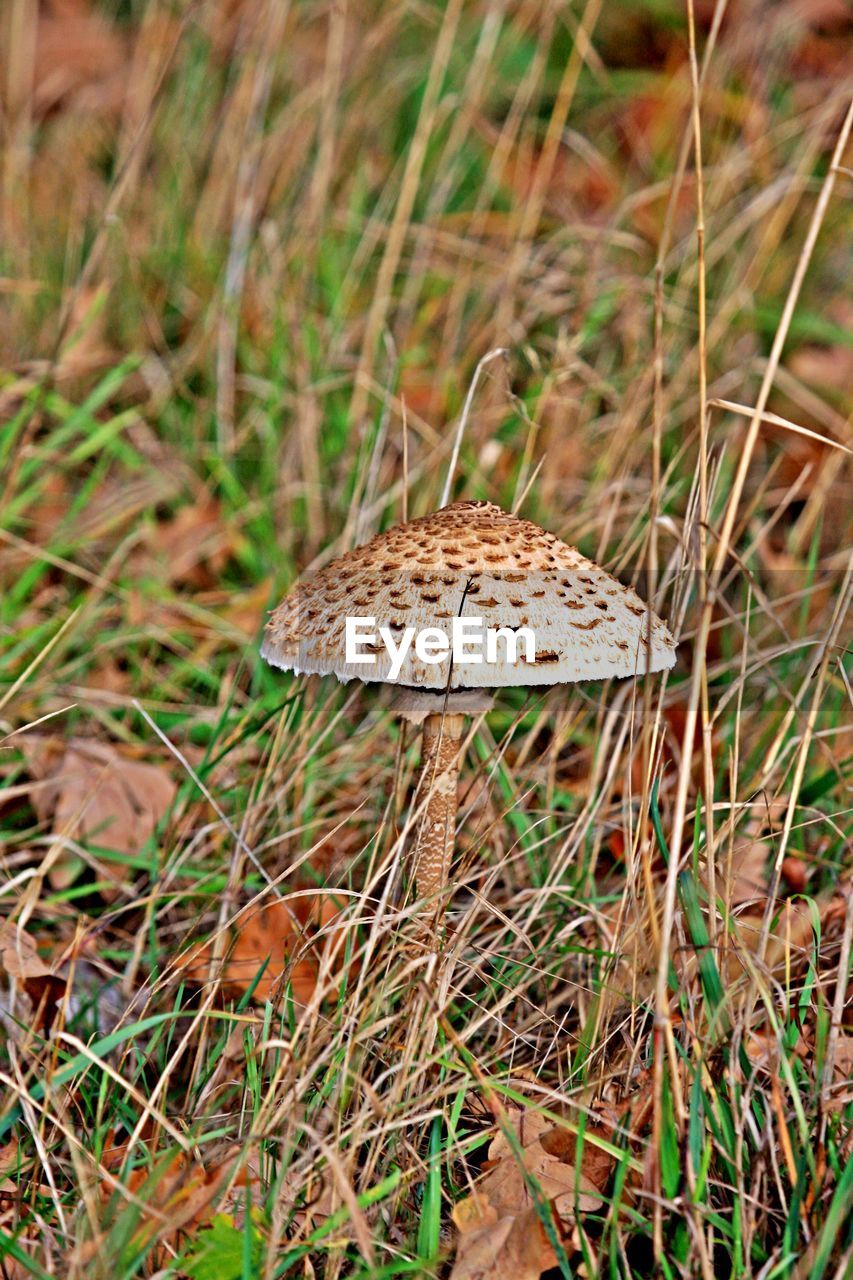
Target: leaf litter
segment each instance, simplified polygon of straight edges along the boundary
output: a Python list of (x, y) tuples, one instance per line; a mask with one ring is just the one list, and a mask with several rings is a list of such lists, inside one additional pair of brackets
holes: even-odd
[[(178, 787), (163, 767), (133, 758), (129, 751), (90, 739), (76, 737), (66, 741), (45, 735), (27, 734), (20, 741), (32, 782), (30, 798), (39, 820), (51, 823), (52, 834), (60, 841), (84, 840), (128, 858), (138, 854), (150, 839), (173, 805)], [(81, 869), (81, 861), (72, 851), (60, 852), (47, 871), (51, 886), (60, 890), (74, 882)], [(117, 863), (95, 859), (99, 874), (109, 881), (121, 882), (127, 872)]]
[[(183, 1240), (208, 1227), (218, 1212), (229, 1212), (237, 1218), (242, 1216), (246, 1188), (258, 1189), (261, 1185), (259, 1156), (256, 1150), (238, 1146), (228, 1146), (210, 1154), (193, 1156), (183, 1151), (148, 1152), (148, 1160), (139, 1164), (124, 1176), (122, 1185), (142, 1212), (132, 1236), (133, 1247), (140, 1251), (150, 1251), (149, 1263), (153, 1266), (168, 1266), (175, 1256)], [(97, 1258), (114, 1216), (128, 1196), (106, 1181), (99, 1190), (102, 1207), (101, 1234), (78, 1246), (78, 1260), (83, 1266)], [(124, 1149), (118, 1144), (105, 1149), (103, 1161), (107, 1169), (119, 1169), (124, 1157)]]
[(269, 903), (243, 913), (229, 930), (229, 941), (218, 959), (215, 940), (194, 947), (179, 960), (180, 967), (190, 980), (201, 984), (218, 979), (226, 995), (240, 996), (251, 990), (253, 1000), (259, 1004), (280, 998), (286, 982), (291, 984), (296, 1002), (307, 1004), (313, 997), (322, 973), (340, 977), (343, 963), (343, 938), (339, 920), (343, 902), (330, 893), (312, 894)]
[(43, 0), (37, 21), (33, 79), (34, 105), (38, 116), (62, 109), (109, 114), (118, 113), (125, 95), (128, 69), (128, 57), (125, 43), (116, 27), (102, 14), (93, 9), (86, 0)]
[(51, 967), (42, 960), (35, 940), (20, 926), (12, 920), (5, 920), (0, 925), (0, 968), (26, 995), (31, 1003), (37, 1027), (49, 1028), (53, 1021), (59, 1004), (66, 995), (67, 981)]
[(489, 1145), (485, 1174), (477, 1183), (472, 1193), (454, 1206), (453, 1219), (459, 1235), (452, 1280), (499, 1280), (510, 1275), (515, 1280), (537, 1280), (542, 1272), (560, 1263), (551, 1237), (543, 1222), (543, 1212), (550, 1212), (552, 1228), (562, 1246), (572, 1253), (577, 1245), (572, 1228), (578, 1216), (601, 1209), (617, 1161), (603, 1143), (613, 1144), (615, 1129), (630, 1111), (636, 1115), (635, 1123), (641, 1126), (648, 1110), (649, 1092), (645, 1083), (628, 1098), (588, 1120), (581, 1147), (574, 1131), (532, 1108), (514, 1109), (504, 1113), (501, 1128)]

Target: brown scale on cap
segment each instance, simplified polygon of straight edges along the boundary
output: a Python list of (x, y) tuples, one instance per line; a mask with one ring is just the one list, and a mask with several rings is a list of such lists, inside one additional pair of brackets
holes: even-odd
[[(453, 616), (482, 617), (487, 627), (530, 627), (536, 639), (537, 658), (508, 663), (504, 641), (498, 641), (498, 663), (456, 662), (450, 676), (450, 688), (493, 688), (629, 676), (673, 666), (676, 644), (664, 624), (635, 593), (550, 533), (487, 502), (459, 502), (381, 534), (298, 583), (269, 619), (262, 652), (268, 662), (284, 669), (372, 681), (388, 680), (391, 660), (381, 645), (375, 665), (345, 663), (345, 618), (354, 615), (375, 617), (377, 626), (424, 628), (439, 625), (446, 631)], [(396, 683), (437, 691), (448, 686), (448, 661), (427, 665), (417, 658), (412, 644)]]

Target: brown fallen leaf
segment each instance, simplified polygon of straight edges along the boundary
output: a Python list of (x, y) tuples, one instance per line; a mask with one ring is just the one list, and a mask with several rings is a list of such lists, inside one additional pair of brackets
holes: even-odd
[(477, 1191), (454, 1207), (453, 1218), (459, 1232), (456, 1260), (451, 1275), (451, 1280), (504, 1280), (507, 1276), (515, 1280), (538, 1280), (543, 1271), (558, 1264), (558, 1259), (535, 1208), (529, 1208), (516, 1215), (501, 1216), (485, 1195)]
[(736, 843), (732, 851), (730, 876), (725, 877), (726, 867), (722, 867), (723, 879), (728, 879), (728, 890), (725, 896), (732, 906), (739, 906), (749, 902), (753, 902), (766, 894), (769, 879), (767, 867), (772, 850), (770, 838), (753, 837)]
[[(219, 1161), (206, 1166), (195, 1162), (183, 1152), (177, 1152), (166, 1162), (158, 1160), (153, 1168), (135, 1168), (126, 1180), (129, 1189), (168, 1219), (170, 1234), (190, 1224), (198, 1225), (210, 1217), (213, 1205), (220, 1191), (232, 1175), (235, 1159), (240, 1149), (236, 1148)], [(233, 1185), (244, 1186), (249, 1178), (245, 1166), (236, 1173)]]
[[(17, 1139), (13, 1137), (8, 1143), (0, 1147), (0, 1202), (7, 1198), (17, 1201), (24, 1190), (28, 1194), (51, 1195), (52, 1191), (49, 1185), (36, 1182), (32, 1176), (34, 1163), (33, 1158), (28, 1156), (21, 1150)], [(0, 1226), (0, 1238), (2, 1238), (2, 1226)]]
[[(788, 801), (784, 796), (768, 801), (762, 800), (753, 805), (746, 823), (743, 837), (735, 841), (729, 865), (728, 853), (718, 855), (717, 892), (724, 893), (730, 904), (735, 907), (764, 900), (769, 886), (772, 864), (784, 824)], [(808, 867), (800, 858), (790, 855), (784, 859), (781, 870), (787, 885), (796, 892), (802, 892), (806, 885)]]
[(787, 364), (792, 374), (801, 381), (824, 392), (847, 393), (853, 379), (853, 351), (850, 347), (838, 345), (833, 347), (822, 347), (814, 346), (802, 347), (788, 357)]
[[(161, 767), (131, 758), (112, 745), (76, 737), (65, 743), (60, 739), (30, 734), (22, 738), (22, 748), (32, 780), (40, 785), (33, 786), (29, 797), (41, 821), (52, 820), (54, 835), (87, 840), (122, 854), (134, 854), (143, 847), (173, 803), (177, 789), (173, 780)], [(81, 866), (77, 857), (61, 855), (48, 872), (53, 888), (67, 887), (78, 875)], [(121, 869), (112, 864), (98, 863), (99, 872), (106, 878), (120, 881)]]
[[(843, 1029), (835, 1041), (831, 1075), (825, 1079), (826, 1092), (824, 1105), (831, 1112), (842, 1112), (853, 1099), (853, 1034)], [(781, 1044), (778, 1030), (764, 1027), (751, 1033), (744, 1039), (744, 1047), (753, 1066), (767, 1076), (778, 1076), (780, 1060), (786, 1057), (790, 1051)], [(794, 1051), (803, 1064), (806, 1071), (815, 1074), (815, 1079), (822, 1083), (817, 1072), (814, 1028), (808, 1028), (798, 1039)]]
[[(12, 1194), (0, 1192), (0, 1239), (14, 1239), (20, 1253), (37, 1265), (39, 1246), (43, 1243), (44, 1235), (43, 1224), (31, 1221), (21, 1224), (20, 1193)], [(28, 1263), (6, 1254), (2, 1259), (2, 1272), (3, 1280), (30, 1280), (35, 1273)]]
[(797, 856), (789, 855), (783, 859), (780, 870), (783, 877), (789, 888), (796, 893), (804, 893), (807, 886), (809, 868), (807, 863)]
[(51, 971), (39, 957), (35, 941), (21, 927), (11, 920), (6, 920), (0, 926), (0, 963), (9, 976), (21, 982), (49, 975)]
[[(10, 535), (0, 543), (0, 591), (9, 591), (20, 580), (21, 574), (33, 563), (33, 547), (48, 548), (67, 514), (70, 503), (67, 480), (60, 472), (53, 470), (42, 477), (36, 497), (25, 513), (26, 523), (21, 537)], [(18, 616), (17, 625), (23, 629), (41, 616), (37, 612), (29, 612), (36, 609), (39, 592), (35, 591), (30, 597), (28, 609)], [(0, 394), (0, 418), (5, 418), (2, 392)]]
[[(314, 1168), (309, 1173), (306, 1181), (304, 1174), (297, 1174), (290, 1170), (284, 1173), (279, 1186), (279, 1205), (290, 1224), (288, 1239), (292, 1244), (302, 1240), (326, 1221), (340, 1205), (340, 1197), (336, 1196), (328, 1173)], [(343, 1235), (350, 1235), (347, 1226), (343, 1224), (338, 1230)]]
[(133, 681), (131, 672), (107, 655), (99, 661), (86, 673), (85, 686), (87, 690), (96, 691), (108, 694), (120, 694), (129, 695)]
[[(60, 494), (63, 505), (61, 513), (65, 519), (60, 531), (60, 538), (81, 543), (80, 561), (96, 574), (107, 556), (114, 550), (117, 539), (132, 528), (139, 529), (147, 509), (174, 499), (182, 478), (179, 463), (168, 457), (151, 458), (149, 468), (132, 477), (117, 474), (104, 477), (83, 508), (73, 513), (69, 511), (70, 499)], [(31, 532), (29, 541), (37, 541), (39, 545), (50, 545), (48, 539), (39, 539)], [(150, 625), (150, 602), (143, 622)], [(133, 446), (138, 448), (139, 432)]]
[(583, 1213), (599, 1208), (614, 1164), (610, 1155), (588, 1139), (606, 1136), (598, 1125), (588, 1125), (579, 1174), (576, 1165), (576, 1135), (529, 1108), (508, 1113), (508, 1121), (522, 1149), (520, 1162), (506, 1133), (500, 1130), (488, 1149), (487, 1174), (478, 1182), (475, 1192), (457, 1205), (452, 1216), (461, 1235), (451, 1280), (489, 1280), (507, 1276), (536, 1280), (541, 1273), (558, 1262), (539, 1216), (531, 1185), (536, 1187), (538, 1196), (550, 1205), (563, 1232), (578, 1210)]
[(235, 526), (226, 520), (218, 500), (206, 497), (192, 504), (181, 507), (171, 520), (154, 524), (148, 529), (145, 546), (130, 559), (134, 573), (140, 576), (149, 575), (176, 586), (184, 586), (199, 590), (212, 588), (219, 585), (224, 567), (240, 546), (241, 536)]
[(33, 73), (33, 105), (38, 116), (63, 108), (113, 114), (120, 109), (126, 91), (127, 51), (121, 35), (103, 14), (93, 11), (87, 0), (45, 0), (40, 9), (36, 32), (36, 43)]
[(330, 957), (333, 972), (339, 973), (343, 962), (343, 949), (335, 922), (343, 904), (331, 894), (314, 894), (273, 902), (241, 917), (231, 932), (231, 940), (221, 961), (215, 961), (211, 942), (192, 949), (179, 960), (179, 965), (191, 980), (202, 983), (219, 978), (227, 994), (242, 994), (250, 988), (262, 964), (266, 961), (266, 967), (253, 993), (253, 999), (260, 1004), (281, 995), (285, 979), (292, 983), (294, 998), (301, 1003), (307, 1003), (315, 992), (324, 955)]
[[(144, 1202), (146, 1209), (132, 1236), (133, 1250), (151, 1249), (152, 1253), (146, 1261), (155, 1266), (166, 1266), (173, 1258), (183, 1236), (189, 1235), (210, 1222), (217, 1211), (234, 1212), (242, 1207), (242, 1187), (260, 1185), (259, 1162), (255, 1152), (242, 1160), (243, 1147), (230, 1147), (214, 1157), (208, 1156), (204, 1164), (182, 1151), (157, 1153), (151, 1163), (133, 1168), (124, 1180), (124, 1184), (137, 1202)], [(108, 1227), (111, 1216), (121, 1210), (125, 1199), (110, 1183), (103, 1183), (100, 1192), (105, 1211), (104, 1227)], [(83, 1242), (78, 1248), (77, 1259), (83, 1266), (97, 1256), (101, 1245), (101, 1238)]]
[(7, 920), (0, 924), (0, 967), (26, 994), (32, 1004), (38, 1029), (49, 1028), (55, 1018), (57, 1007), (65, 995), (67, 987), (66, 981), (41, 960), (34, 939), (14, 921)]
[[(784, 963), (797, 964), (805, 960), (813, 938), (812, 916), (808, 905), (801, 901), (775, 903), (774, 914), (769, 927), (763, 953), (763, 970), (769, 972)], [(748, 974), (762, 945), (765, 901), (762, 900), (731, 920), (724, 962), (721, 966), (723, 981), (728, 985), (744, 974)]]
[(265, 578), (254, 587), (235, 596), (229, 596), (228, 603), (222, 610), (222, 616), (249, 639), (257, 634), (263, 622), (270, 595), (271, 579)]
[(107, 311), (106, 304), (108, 291), (103, 284), (81, 290), (73, 296), (67, 327), (67, 334), (53, 369), (53, 374), (58, 383), (70, 378), (78, 378), (117, 362), (117, 352), (107, 341)]
[[(763, 954), (759, 972), (766, 976), (781, 968), (795, 972), (807, 962), (814, 949), (813, 909), (817, 909), (823, 943), (843, 924), (848, 888), (840, 892), (816, 894), (813, 907), (801, 899), (775, 898), (766, 939), (762, 941), (767, 901), (766, 890), (734, 909), (727, 919), (725, 928), (717, 933), (716, 964), (730, 1000), (740, 999), (744, 983), (751, 981), (758, 955)], [(596, 937), (613, 958), (602, 1000), (603, 1017), (612, 1015), (614, 1009), (627, 1005), (634, 1007), (652, 997), (658, 955), (650, 943), (650, 927), (647, 919), (636, 920), (622, 912), (619, 901), (598, 912)], [(685, 988), (700, 984), (700, 954), (690, 942), (687, 924), (679, 910), (677, 931), (685, 935), (686, 947), (673, 949), (680, 985)]]
[(19, 1145), (17, 1139), (13, 1137), (9, 1142), (0, 1148), (0, 1177), (5, 1177), (10, 1173), (15, 1171), (18, 1167), (20, 1159), (19, 1152)]
[[(523, 1150), (523, 1169), (538, 1185), (541, 1194), (563, 1215), (568, 1216), (574, 1211), (576, 1194), (581, 1211), (594, 1210), (600, 1203), (600, 1188), (587, 1173), (585, 1157), (578, 1183), (574, 1159), (575, 1137), (532, 1109), (510, 1113), (510, 1121)], [(524, 1176), (510, 1142), (503, 1132), (499, 1132), (489, 1147), (488, 1156), (490, 1172), (478, 1187), (500, 1211), (512, 1211), (533, 1203)], [(611, 1164), (610, 1158), (589, 1144), (585, 1144), (584, 1155), (594, 1152), (605, 1157), (608, 1174)], [(593, 1162), (600, 1179), (601, 1165), (594, 1155)]]

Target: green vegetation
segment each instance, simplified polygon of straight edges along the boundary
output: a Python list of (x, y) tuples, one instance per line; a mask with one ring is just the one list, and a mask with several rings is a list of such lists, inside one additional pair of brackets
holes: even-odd
[[(687, 2), (372, 4), (15, 0), (0, 15), (3, 108), (0, 273), (0, 1276), (253, 1278), (581, 1276), (841, 1277), (851, 1265), (850, 744), (850, 306), (844, 287), (850, 161), (844, 13), (783, 0), (763, 11), (696, 2), (702, 185), (697, 180)], [(404, 831), (420, 750), (379, 691), (289, 677), (259, 661), (262, 619), (301, 571), (438, 502), (459, 415), (479, 361), (497, 346), (509, 352), (484, 368), (465, 432), (453, 494), (515, 506), (653, 598), (680, 638), (679, 663), (667, 679), (509, 692), (478, 726), (463, 770), (457, 855), (442, 960), (419, 950)], [(483, 1223), (498, 1252), (476, 1271), (473, 1238)], [(715, 404), (763, 405), (767, 422)]]

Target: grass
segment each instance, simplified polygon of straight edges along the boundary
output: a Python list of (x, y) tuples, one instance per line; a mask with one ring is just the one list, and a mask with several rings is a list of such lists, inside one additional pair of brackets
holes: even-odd
[[(554, 1255), (549, 1275), (842, 1276), (850, 1265), (850, 827), (849, 524), (848, 325), (843, 250), (849, 171), (839, 27), (780, 2), (757, 27), (740, 5), (697, 6), (692, 66), (689, 5), (428, 4), (391, 6), (102, 4), (79, 39), (97, 58), (80, 57), (18, 0), (4, 13), (3, 219), (0, 327), (0, 728), (4, 736), (0, 829), (4, 911), (37, 941), (46, 975), (17, 980), (3, 953), (0, 1261), (7, 1275), (251, 1277), (451, 1275), (461, 1202), (475, 1189), (497, 1132), (518, 1155), (517, 1108), (542, 1110), (570, 1142), (578, 1176), (603, 1152), (607, 1171), (596, 1208), (556, 1213), (533, 1173), (523, 1185)], [(498, 345), (509, 351), (481, 369), (455, 470), (454, 494), (513, 505), (646, 591), (680, 636), (679, 663), (666, 680), (508, 692), (475, 727), (463, 771), (459, 838), (442, 960), (419, 953), (404, 834), (419, 755), (379, 692), (291, 678), (262, 665), (256, 649), (264, 614), (304, 569), (439, 501), (462, 409), (480, 360)], [(139, 844), (50, 816), (25, 742), (33, 733), (113, 744), (123, 760), (156, 763), (178, 788), (168, 812)], [(236, 991), (216, 966), (258, 895), (303, 912), (281, 983), (267, 1000), (264, 971)], [(178, 963), (188, 947), (211, 937), (215, 952), (205, 972)], [(819, 435), (823, 443), (761, 419), (765, 409)], [(332, 914), (307, 915), (332, 889)]]

